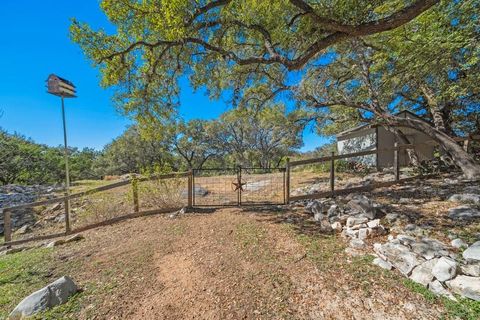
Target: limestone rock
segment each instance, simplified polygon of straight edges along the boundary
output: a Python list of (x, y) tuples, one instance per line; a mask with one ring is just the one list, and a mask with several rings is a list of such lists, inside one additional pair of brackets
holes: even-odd
[(249, 191), (253, 192), (258, 191), (264, 189), (270, 185), (270, 181), (268, 180), (263, 180), (261, 181), (256, 181), (248, 182), (243, 186), (243, 190), (245, 191)]
[(51, 242), (46, 245), (47, 248), (51, 248), (61, 245), (65, 244), (65, 240), (63, 239), (59, 239), (55, 240)]
[(441, 242), (437, 240), (429, 238), (423, 238), (410, 244), (413, 251), (426, 259), (431, 259), (435, 257), (445, 256), (449, 254), (447, 246)]
[(462, 220), (467, 221), (476, 219), (480, 218), (480, 210), (466, 206), (461, 206), (459, 207), (453, 208), (448, 211), (448, 217), (453, 220)]
[(393, 269), (393, 265), (379, 257), (378, 257), (373, 260), (373, 264), (374, 264), (384, 269), (389, 270)]
[(402, 273), (406, 275), (409, 275), (413, 268), (418, 265), (426, 261), (413, 252), (407, 247), (400, 244), (388, 243), (385, 244), (380, 246), (376, 252), (382, 257), (383, 257)]
[(335, 205), (331, 205), (329, 209), (327, 211), (327, 216), (330, 217), (334, 216), (339, 215), (340, 211), (338, 205), (334, 204)]
[(452, 247), (460, 249), (461, 248), (467, 248), (468, 246), (468, 244), (466, 242), (459, 238), (458, 238), (451, 240), (451, 245)]
[[(206, 188), (202, 187), (197, 185), (198, 186), (195, 186), (193, 191), (195, 195), (195, 197), (205, 197), (209, 192)], [(182, 197), (187, 197), (188, 195), (188, 190), (186, 189), (182, 191)]]
[(416, 239), (414, 237), (407, 235), (401, 234), (397, 236), (397, 238), (400, 242), (402, 244), (407, 246), (412, 244), (416, 242)]
[(362, 214), (369, 219), (375, 219), (376, 217), (376, 209), (373, 202), (369, 199), (366, 197), (362, 195), (358, 195), (348, 202), (347, 206), (351, 208), (353, 210), (357, 212)]
[(368, 238), (369, 234), (369, 229), (367, 228), (362, 228), (358, 230), (358, 239), (359, 239), (363, 240)]
[(364, 249), (366, 246), (365, 242), (363, 240), (359, 239), (352, 239), (349, 244), (350, 247), (356, 249)]
[(321, 211), (316, 211), (314, 214), (314, 220), (318, 222), (321, 222), (324, 216)]
[(336, 232), (341, 232), (343, 228), (341, 223), (337, 221), (338, 222), (335, 222), (331, 225), (332, 229)]
[(428, 284), (428, 289), (435, 294), (440, 296), (444, 296), (450, 298), (448, 299), (454, 300), (456, 301), (455, 297), (448, 291), (440, 281), (436, 280), (434, 280), (434, 281)]
[(436, 279), (443, 282), (451, 279), (455, 277), (456, 275), (457, 268), (457, 264), (455, 260), (446, 257), (442, 257), (438, 259), (438, 261), (434, 266), (431, 273), (434, 275)]
[(75, 294), (79, 290), (73, 280), (66, 276), (64, 276), (45, 287), (33, 293), (21, 301), (9, 315), (9, 319), (18, 319), (29, 316), (57, 305), (65, 303), (71, 295)]
[(477, 301), (480, 301), (480, 278), (462, 275), (459, 275), (454, 279), (446, 282), (446, 284), (453, 292)]
[(410, 276), (410, 279), (425, 286), (427, 286), (434, 279), (434, 275), (432, 274), (432, 270), (438, 261), (437, 259), (431, 259), (433, 260), (428, 260), (414, 268)]
[(395, 213), (389, 213), (387, 214), (386, 214), (385, 218), (388, 222), (393, 223), (397, 221), (399, 217), (399, 215)]
[(343, 230), (343, 236), (353, 238), (358, 238), (359, 230), (355, 230), (348, 228), (347, 228)]
[(479, 194), (469, 193), (464, 193), (460, 194), (455, 194), (451, 196), (448, 200), (450, 201), (467, 203), (480, 204), (480, 196)]
[(461, 265), (460, 267), (462, 274), (470, 276), (479, 277), (480, 277), (480, 264), (469, 264), (465, 265)]
[(380, 219), (374, 219), (376, 220), (369, 221), (367, 224), (368, 227), (371, 228), (375, 228), (379, 226), (380, 226)]
[(478, 241), (474, 243), (463, 252), (463, 254), (462, 254), (464, 259), (471, 262), (480, 262), (480, 241)]
[(346, 224), (347, 227), (350, 228), (356, 225), (359, 225), (368, 222), (368, 218), (364, 217), (353, 216), (348, 218)]

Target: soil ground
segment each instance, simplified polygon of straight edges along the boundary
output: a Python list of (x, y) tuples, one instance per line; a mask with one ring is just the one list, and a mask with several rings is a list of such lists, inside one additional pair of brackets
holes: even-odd
[[(83, 290), (65, 304), (40, 315), (38, 319), (426, 319), (453, 318), (476, 319), (463, 309), (449, 310), (449, 306), (439, 299), (420, 292), (395, 271), (386, 271), (372, 264), (372, 256), (350, 257), (344, 250), (347, 244), (340, 235), (323, 235), (310, 215), (303, 211), (281, 206), (232, 208), (181, 215), (173, 219), (165, 215), (139, 218), (84, 232), (85, 240), (56, 247), (52, 249), (38, 248), (0, 257), (0, 319), (6, 316), (22, 298), (63, 275), (71, 276)], [(383, 204), (388, 212), (395, 212), (407, 216), (411, 222), (432, 226), (430, 233), (447, 242), (446, 231), (464, 232), (465, 239), (477, 233), (480, 224), (453, 225), (446, 217), (449, 208), (459, 205), (445, 201), (446, 195), (461, 189), (466, 185), (451, 185), (441, 178), (418, 182), (409, 188), (398, 186), (376, 190), (368, 196)], [(413, 199), (402, 205), (400, 198)], [(445, 196), (437, 196), (442, 189)], [(372, 241), (385, 241), (379, 238)]]
[[(340, 237), (316, 234), (312, 228), (301, 228), (294, 222), (299, 218), (284, 212), (248, 211), (237, 209), (223, 209), (214, 213), (189, 215), (176, 219), (160, 216), (136, 219), (84, 233), (86, 240), (58, 247), (46, 253), (49, 257), (44, 268), (35, 272), (47, 283), (64, 274), (71, 276), (84, 290), (66, 305), (43, 316), (50, 318), (110, 319), (417, 319), (437, 319), (442, 311), (442, 307), (426, 300), (420, 295), (412, 292), (402, 284), (401, 277), (372, 265), (368, 257), (352, 258), (345, 255), (343, 241)], [(18, 301), (1, 306), (8, 312)], [(44, 249), (33, 249), (21, 254)]]

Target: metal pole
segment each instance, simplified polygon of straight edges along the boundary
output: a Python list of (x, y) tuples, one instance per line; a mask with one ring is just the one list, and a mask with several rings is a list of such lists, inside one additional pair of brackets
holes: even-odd
[(64, 98), (63, 96), (61, 97), (62, 107), (63, 131), (64, 131), (64, 150), (65, 164), (66, 176), (66, 180), (65, 197), (66, 195), (65, 204), (65, 217), (66, 229), (66, 233), (69, 233), (71, 231), (70, 224), (70, 198), (69, 200), (70, 192), (70, 180), (69, 173), (68, 150), (67, 137), (66, 124), (65, 111), (64, 102)]
[(242, 167), (239, 165), (237, 169), (238, 171), (237, 175), (238, 181), (238, 206), (241, 206), (242, 202)]

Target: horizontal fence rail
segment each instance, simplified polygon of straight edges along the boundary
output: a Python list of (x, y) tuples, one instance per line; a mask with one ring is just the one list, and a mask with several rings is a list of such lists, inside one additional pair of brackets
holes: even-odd
[[(147, 192), (151, 197), (151, 189), (138, 187), (141, 182), (147, 182), (179, 178), (187, 178), (186, 185), (186, 206), (190, 208), (195, 205), (195, 188), (196, 184), (194, 170), (186, 172), (180, 172), (142, 177), (134, 177), (125, 181), (121, 181), (66, 196), (13, 206), (0, 208), (0, 212), (4, 217), (4, 245), (18, 244), (32, 241), (49, 239), (68, 234), (75, 233), (137, 217), (180, 210), (181, 206), (170, 206), (171, 201), (167, 204), (163, 204), (161, 209), (151, 204), (141, 211), (141, 199), (147, 199), (141, 196), (141, 192)], [(427, 178), (435, 176), (434, 174), (426, 175), (421, 175), (400, 179), (400, 158), (399, 151), (413, 149), (418, 146), (427, 144), (425, 143), (408, 144), (400, 145), (396, 144), (390, 148), (376, 149), (344, 154), (337, 154), (333, 153), (329, 156), (300, 160), (291, 161), (287, 159), (285, 168), (276, 168), (283, 173), (283, 185), (284, 191), (283, 198), (284, 204), (293, 201), (304, 200), (328, 197), (356, 192), (368, 191), (376, 188), (390, 186), (395, 184), (420, 178)], [(12, 233), (13, 225), (11, 213), (16, 210), (44, 206), (93, 195), (97, 193), (123, 187), (130, 185), (128, 202), (131, 207), (131, 213), (115, 217), (109, 217), (102, 221), (70, 229), (69, 218), (65, 211), (65, 232), (45, 234), (30, 238), (12, 241)], [(368, 185), (341, 189), (336, 188), (335, 160), (352, 158), (378, 154), (388, 152), (393, 152), (393, 165), (394, 181), (375, 182)], [(323, 162), (330, 162), (329, 186), (328, 190), (311, 194), (297, 195), (291, 195), (292, 181), (292, 168), (299, 166), (314, 164)], [(457, 142), (465, 142), (464, 147), (468, 152), (468, 141), (480, 140), (480, 135), (472, 135), (467, 138), (455, 138)], [(169, 198), (170, 193), (164, 195)], [(240, 199), (238, 205), (242, 204)], [(200, 169), (206, 171), (210, 169)], [(212, 169), (213, 172), (218, 169)]]
[[(173, 212), (181, 209), (181, 207), (175, 207), (140, 211), (139, 204), (139, 183), (157, 180), (163, 180), (179, 178), (188, 178), (187, 183), (187, 206), (190, 207), (192, 202), (192, 187), (191, 189), (192, 171), (186, 172), (179, 172), (167, 174), (153, 175), (146, 177), (134, 177), (130, 179), (109, 184), (104, 186), (98, 187), (66, 196), (58, 197), (51, 199), (43, 200), (30, 203), (7, 207), (0, 208), (0, 214), (3, 213), (4, 223), (4, 241), (3, 245), (8, 245), (19, 244), (31, 241), (45, 240), (69, 234), (75, 233), (101, 226), (110, 224), (132, 218), (154, 214)], [(112, 190), (118, 188), (131, 185), (132, 204), (133, 212), (125, 215), (113, 218), (107, 219), (103, 221), (72, 229), (69, 222), (69, 218), (65, 216), (65, 231), (32, 237), (20, 240), (12, 241), (12, 232), (13, 226), (11, 213), (17, 210), (49, 205), (50, 204), (62, 203), (66, 200), (70, 200), (92, 195), (104, 191)]]
[(411, 144), (407, 144), (405, 145), (401, 145), (391, 148), (377, 149), (345, 154), (338, 154), (330, 156), (326, 156), (322, 157), (303, 160), (291, 161), (289, 162), (290, 166), (297, 166), (316, 163), (329, 161), (333, 160), (337, 160), (355, 157), (377, 154), (381, 152), (396, 151), (408, 149), (412, 149), (416, 146)]
[[(424, 143), (398, 145), (396, 142), (392, 148), (386, 148), (362, 151), (353, 153), (341, 154), (335, 154), (334, 152), (329, 156), (315, 158), (302, 160), (291, 161), (287, 159), (286, 167), (287, 173), (286, 189), (287, 193), (286, 198), (288, 204), (292, 201), (297, 201), (330, 197), (357, 192), (368, 191), (377, 188), (390, 186), (396, 184), (421, 178), (427, 178), (434, 175), (421, 175), (400, 179), (400, 158), (399, 151), (404, 150), (412, 149)], [(376, 155), (386, 152), (393, 152), (393, 172), (395, 179), (392, 181), (387, 181), (372, 183), (365, 186), (353, 187), (336, 190), (335, 164), (335, 160), (353, 158), (370, 155)], [(312, 194), (296, 195), (295, 196), (291, 194), (291, 171), (293, 167), (328, 162), (330, 163), (329, 190), (327, 191), (316, 192)]]

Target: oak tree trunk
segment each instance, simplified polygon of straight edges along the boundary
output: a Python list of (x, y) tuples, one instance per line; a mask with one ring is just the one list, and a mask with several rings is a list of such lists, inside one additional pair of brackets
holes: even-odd
[(453, 161), (463, 172), (466, 178), (471, 179), (476, 179), (480, 178), (480, 165), (475, 162), (473, 158), (453, 139), (445, 133), (435, 128), (423, 121), (417, 119), (403, 118), (395, 116), (389, 116), (386, 120), (390, 126), (408, 127), (419, 131), (427, 135), (439, 144), (451, 157)]
[[(411, 143), (407, 137), (400, 129), (394, 127), (393, 126), (391, 131), (396, 135), (396, 136), (400, 144), (411, 144)], [(406, 149), (410, 162), (411, 165), (415, 166), (419, 166), (420, 163), (418, 155), (415, 149), (414, 148), (412, 149)]]

